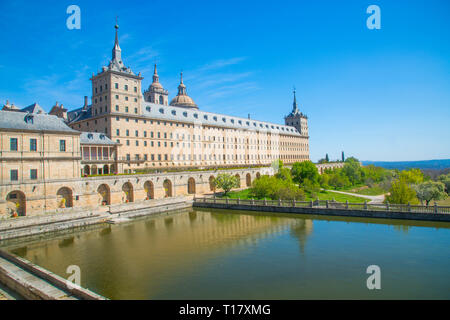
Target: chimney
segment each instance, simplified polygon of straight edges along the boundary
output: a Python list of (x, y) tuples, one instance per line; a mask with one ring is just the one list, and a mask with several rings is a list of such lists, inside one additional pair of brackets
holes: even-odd
[(84, 107), (87, 107), (88, 105), (88, 96), (85, 96), (84, 99)]
[(248, 119), (252, 119), (250, 117), (250, 114), (248, 114)]

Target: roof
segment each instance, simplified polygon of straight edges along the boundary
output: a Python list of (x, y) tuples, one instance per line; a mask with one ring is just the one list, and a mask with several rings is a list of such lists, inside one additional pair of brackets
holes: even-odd
[(36, 114), (46, 114), (46, 113), (40, 105), (36, 103), (35, 103), (31, 105), (20, 110), (23, 112), (26, 112)]
[(61, 118), (53, 115), (46, 114), (19, 112), (4, 111), (0, 111), (0, 129), (35, 131), (58, 132), (64, 132), (72, 134), (79, 134), (79, 132), (68, 127)]
[(82, 132), (80, 136), (80, 144), (97, 145), (118, 145), (119, 143), (114, 142), (103, 133), (91, 132)]
[(206, 112), (192, 109), (188, 109), (181, 107), (161, 105), (147, 102), (142, 99), (143, 116), (152, 119), (157, 119), (171, 121), (186, 122), (194, 124), (198, 124), (223, 127), (234, 129), (243, 129), (260, 132), (283, 134), (297, 136), (302, 136), (295, 127), (260, 121), (232, 116), (215, 113)]
[(69, 123), (76, 122), (84, 120), (89, 119), (92, 117), (92, 109), (91, 105), (90, 105), (85, 108), (84, 107), (73, 110), (69, 112), (67, 116)]

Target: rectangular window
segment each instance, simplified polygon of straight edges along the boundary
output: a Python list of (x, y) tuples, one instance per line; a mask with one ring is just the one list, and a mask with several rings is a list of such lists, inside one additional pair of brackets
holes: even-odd
[(116, 135), (119, 136), (120, 136), (120, 130), (118, 129), (116, 129)]
[(119, 84), (117, 83), (115, 83), (115, 89), (119, 89)]
[(13, 181), (18, 181), (18, 170), (13, 169), (15, 170), (10, 170), (10, 180)]
[(66, 141), (64, 140), (60, 140), (60, 150), (61, 152), (65, 152), (66, 150)]
[(128, 85), (125, 85), (125, 91), (128, 91)]
[(16, 138), (10, 138), (10, 151), (18, 151), (18, 139)]
[(127, 154), (126, 157), (126, 158), (129, 162), (130, 158), (130, 154)]
[(33, 180), (37, 180), (37, 169), (31, 169), (30, 172), (30, 179)]
[(119, 106), (117, 105), (115, 107), (117, 112), (118, 110), (119, 112)]
[(30, 151), (37, 151), (37, 139), (30, 139)]

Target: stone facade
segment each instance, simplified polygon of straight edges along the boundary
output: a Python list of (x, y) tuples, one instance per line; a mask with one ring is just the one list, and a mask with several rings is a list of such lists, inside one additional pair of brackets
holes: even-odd
[(111, 62), (96, 75), (92, 75), (92, 105), (71, 111), (68, 115), (68, 123), (71, 128), (80, 131), (105, 133), (112, 141), (122, 144), (118, 151), (118, 159), (125, 173), (132, 172), (140, 169), (236, 167), (240, 166), (267, 165), (280, 158), (285, 164), (309, 160), (309, 142), (307, 118), (301, 114), (301, 126), (297, 126), (295, 121), (286, 121), (286, 125), (277, 124), (213, 113), (202, 112), (187, 93), (186, 86), (181, 78), (177, 95), (168, 106), (168, 93), (161, 84), (155, 67), (152, 85), (142, 95), (141, 90), (142, 77), (134, 73), (123, 65), (122, 54), (118, 41), (116, 25), (116, 38)]
[[(153, 199), (161, 199), (185, 195), (198, 195), (213, 192), (212, 180), (219, 174), (228, 173), (239, 177), (241, 187), (249, 187), (254, 179), (267, 174), (273, 174), (273, 168), (262, 168), (225, 170), (167, 173), (139, 175), (124, 175), (54, 180), (31, 182), (30, 181), (18, 184), (6, 184), (0, 185), (0, 219), (9, 217), (17, 202), (20, 201), (21, 215), (35, 215), (60, 211), (58, 212), (70, 211), (70, 207), (84, 208), (88, 210), (97, 209), (105, 205), (110, 205), (142, 202)], [(10, 200), (10, 194), (17, 194), (21, 196)]]

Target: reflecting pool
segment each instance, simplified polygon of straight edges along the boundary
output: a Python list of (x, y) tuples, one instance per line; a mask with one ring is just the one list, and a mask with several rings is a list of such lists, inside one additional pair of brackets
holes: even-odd
[[(450, 299), (450, 224), (428, 222), (274, 214), (237, 211), (194, 209), (148, 217), (117, 225), (101, 225), (68, 233), (1, 243), (7, 249), (67, 279), (66, 268), (72, 264), (81, 268), (81, 285), (112, 299)], [(371, 265), (378, 265), (381, 271), (381, 290), (368, 290), (366, 268)]]

